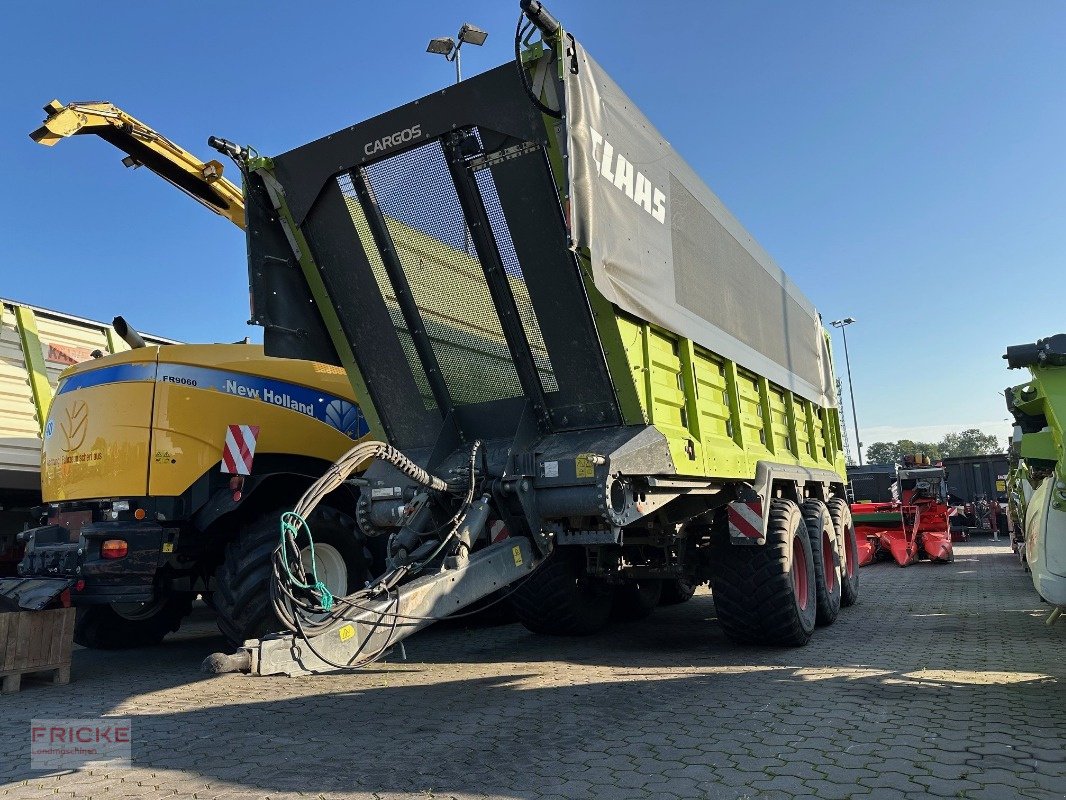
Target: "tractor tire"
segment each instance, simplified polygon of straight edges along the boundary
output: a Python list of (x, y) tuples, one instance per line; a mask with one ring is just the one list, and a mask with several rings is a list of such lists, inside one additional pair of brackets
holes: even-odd
[[(276, 510), (245, 525), (234, 540), (227, 545), (224, 560), (216, 571), (214, 601), (219, 629), (233, 645), (240, 646), (245, 641), (282, 629), (271, 600), (270, 584), (273, 579), (272, 558), (280, 539), (280, 517), (284, 510)], [(335, 595), (348, 594), (365, 585), (373, 576), (370, 570), (370, 556), (353, 519), (332, 508), (320, 506), (308, 520), (315, 546), (318, 564), (321, 570), (327, 561), (333, 568), (333, 578), (320, 576)], [(346, 571), (343, 586), (335, 573)], [(304, 547), (306, 541), (297, 541)]]
[(648, 580), (629, 581), (615, 588), (613, 601), (612, 616), (615, 620), (630, 622), (642, 620), (649, 616), (660, 602), (663, 585), (662, 579), (652, 579)]
[(806, 526), (799, 506), (789, 500), (777, 499), (772, 501), (766, 535), (766, 544), (761, 546), (736, 546), (726, 543), (716, 547), (713, 554), (712, 593), (719, 623), (728, 638), (742, 644), (801, 646), (808, 642), (815, 628), (817, 611), (814, 563)]
[(859, 590), (859, 560), (855, 530), (849, 504), (842, 498), (833, 498), (828, 501), (827, 506), (837, 535), (838, 551), (841, 557), (840, 569), (841, 581), (841, 607), (850, 607), (857, 602)]
[(519, 620), (530, 631), (541, 634), (565, 636), (581, 636), (596, 633), (606, 626), (611, 616), (613, 593), (605, 582), (587, 575), (583, 548), (571, 546), (560, 546), (521, 585), (511, 597), (512, 605)]
[(78, 608), (73, 638), (75, 643), (89, 648), (111, 650), (158, 645), (167, 634), (178, 630), (184, 618), (190, 614), (194, 596), (191, 592), (172, 595), (137, 608), (132, 604), (94, 605)]
[(686, 602), (692, 598), (698, 585), (689, 578), (675, 578), (662, 580), (662, 589), (661, 596), (659, 601), (660, 605), (674, 605)]
[(815, 570), (817, 605), (817, 625), (824, 626), (832, 624), (838, 616), (841, 605), (841, 572), (836, 530), (826, 504), (817, 499), (808, 499), (801, 507), (810, 540)]

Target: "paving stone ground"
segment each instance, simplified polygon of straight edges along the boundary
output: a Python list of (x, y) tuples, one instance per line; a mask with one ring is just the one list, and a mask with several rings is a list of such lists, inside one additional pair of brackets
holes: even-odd
[[(77, 650), (69, 687), (25, 684), (21, 694), (0, 698), (0, 798), (415, 798), (902, 798), (1060, 798), (1066, 796), (1066, 622), (1048, 630), (1043, 607), (1005, 543), (957, 544), (954, 565), (875, 565), (861, 570), (861, 601), (801, 649), (736, 648), (726, 641), (717, 626), (709, 594), (586, 640), (536, 637), (517, 625), (469, 629), (437, 626), (408, 641), (408, 660), (351, 675), (297, 678), (207, 677), (197, 673), (200, 660), (223, 645), (204, 616), (158, 648), (112, 653)], [(46, 774), (28, 769), (29, 719), (132, 717), (134, 740), (132, 766)]]

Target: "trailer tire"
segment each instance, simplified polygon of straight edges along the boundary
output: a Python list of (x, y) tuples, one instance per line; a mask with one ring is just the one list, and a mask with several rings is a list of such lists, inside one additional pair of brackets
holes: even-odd
[(662, 589), (661, 596), (659, 601), (660, 605), (674, 605), (686, 602), (693, 597), (698, 585), (690, 578), (680, 578), (666, 579), (662, 581)]
[(817, 611), (813, 558), (805, 522), (798, 504), (786, 499), (774, 499), (771, 505), (764, 546), (736, 546), (726, 543), (719, 544), (713, 551), (712, 592), (719, 623), (728, 638), (742, 644), (801, 646), (808, 642), (815, 628)]
[(113, 650), (158, 645), (167, 634), (178, 630), (184, 618), (190, 613), (195, 595), (190, 592), (171, 595), (156, 602), (154, 610), (148, 610), (144, 616), (121, 612), (110, 604), (84, 606), (77, 611), (73, 640), (77, 644), (94, 649)]
[[(271, 601), (270, 584), (273, 578), (272, 557), (279, 544), (281, 514), (287, 509), (279, 509), (253, 520), (242, 527), (237, 537), (227, 545), (223, 562), (216, 571), (214, 598), (219, 629), (233, 645), (240, 646), (246, 639), (255, 639), (282, 628)], [(326, 545), (340, 556), (347, 571), (347, 594), (361, 587), (371, 578), (369, 556), (353, 519), (330, 507), (319, 506), (308, 520), (315, 545)]]
[(840, 557), (841, 595), (841, 607), (849, 607), (857, 603), (859, 591), (859, 559), (856, 534), (849, 504), (843, 498), (835, 497), (828, 501), (827, 506), (836, 532)]
[(818, 499), (808, 499), (801, 506), (811, 544), (812, 556), (814, 562), (817, 603), (817, 624), (821, 626), (831, 625), (836, 619), (841, 607), (841, 571), (836, 529), (828, 508), (825, 503)]
[(649, 616), (660, 602), (664, 582), (660, 579), (649, 579), (629, 581), (615, 588), (612, 612), (612, 617), (617, 620), (631, 622), (641, 620)]
[(604, 581), (586, 575), (583, 547), (559, 546), (518, 588), (511, 597), (512, 605), (520, 622), (533, 633), (564, 636), (580, 636), (593, 634), (603, 629), (610, 619), (612, 607), (612, 591)]

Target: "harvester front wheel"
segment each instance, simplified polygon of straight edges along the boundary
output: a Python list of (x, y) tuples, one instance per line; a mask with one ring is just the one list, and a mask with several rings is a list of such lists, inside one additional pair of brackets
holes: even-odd
[(857, 602), (859, 590), (859, 559), (856, 535), (850, 507), (845, 499), (837, 497), (829, 500), (827, 506), (836, 531), (840, 558), (841, 590), (841, 607), (849, 607)]
[(790, 500), (774, 499), (771, 505), (764, 546), (718, 545), (713, 555), (712, 593), (719, 623), (728, 638), (739, 643), (799, 646), (806, 644), (815, 629), (817, 609), (813, 558), (806, 526), (799, 506)]
[(611, 614), (613, 598), (610, 585), (587, 574), (584, 548), (560, 545), (549, 557), (512, 595), (512, 605), (518, 618), (526, 628), (535, 633), (566, 636), (588, 635), (597, 632), (606, 626)]
[(89, 648), (109, 650), (158, 645), (167, 634), (178, 630), (183, 620), (191, 611), (194, 595), (189, 592), (166, 596), (143, 604), (130, 603), (86, 606), (78, 610), (73, 638), (76, 643)]
[[(284, 510), (277, 510), (253, 521), (243, 527), (236, 538), (227, 545), (225, 559), (216, 572), (214, 598), (218, 628), (237, 647), (248, 639), (255, 639), (281, 628), (271, 601), (270, 584), (273, 579), (272, 558), (280, 539), (280, 517)], [(369, 556), (353, 519), (330, 507), (320, 506), (307, 520), (312, 532), (318, 576), (335, 596), (342, 596), (362, 587), (371, 577)], [(300, 546), (306, 546), (306, 540), (299, 540)]]
[(817, 625), (831, 625), (838, 615), (841, 605), (841, 572), (838, 551), (836, 529), (826, 504), (817, 499), (809, 499), (801, 506), (811, 545), (816, 587), (817, 607)]

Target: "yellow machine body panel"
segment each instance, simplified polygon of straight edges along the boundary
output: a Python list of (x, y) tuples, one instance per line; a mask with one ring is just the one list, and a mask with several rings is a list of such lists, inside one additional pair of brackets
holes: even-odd
[[(366, 425), (355, 405), (355, 398), (345, 372), (340, 368), (313, 362), (265, 357), (260, 345), (190, 345), (160, 350), (159, 377), (155, 396), (149, 496), (177, 496), (209, 469), (219, 470), (227, 428), (232, 424), (258, 427), (255, 458), (270, 454), (317, 458), (331, 463), (353, 445), (353, 439), (366, 435)], [(348, 435), (339, 429), (347, 425)]]
[(308, 457), (332, 462), (368, 431), (344, 371), (327, 365), (264, 356), (261, 345), (231, 345), (178, 345), (142, 348), (73, 367), (63, 375), (46, 427), (43, 462), (42, 489), (45, 502), (139, 496), (179, 496), (209, 470), (221, 471), (227, 431), (232, 424), (257, 430), (251, 475), (266, 456)]
[(108, 497), (143, 496), (147, 494), (149, 456), (157, 347), (145, 347), (78, 364), (63, 372), (44, 427), (41, 468), (42, 496), (45, 502)]

